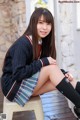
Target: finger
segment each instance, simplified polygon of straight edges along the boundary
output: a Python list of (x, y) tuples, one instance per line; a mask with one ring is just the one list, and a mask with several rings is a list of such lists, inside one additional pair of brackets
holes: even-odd
[(64, 74), (66, 75), (64, 76), (68, 78), (70, 76), (68, 74)]
[(73, 78), (72, 74), (69, 74), (69, 76), (72, 80)]
[(70, 77), (69, 74), (64, 75), (67, 77), (69, 81), (72, 81), (71, 75)]
[(73, 79), (73, 77), (69, 76), (68, 78), (71, 82)]

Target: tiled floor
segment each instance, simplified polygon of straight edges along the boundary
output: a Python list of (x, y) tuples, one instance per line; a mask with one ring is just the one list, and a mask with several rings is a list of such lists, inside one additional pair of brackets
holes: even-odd
[[(76, 119), (71, 111), (68, 106), (67, 102), (65, 98), (62, 94), (57, 91), (52, 91), (54, 92), (47, 93), (43, 95), (40, 96), (42, 101), (44, 115), (44, 117), (45, 115), (44, 120), (76, 120)], [(13, 118), (13, 120), (36, 120), (34, 113), (34, 111), (28, 111), (24, 112), (18, 112), (14, 113)], [(0, 113), (4, 112), (2, 111), (3, 107), (3, 95), (1, 91), (1, 86), (0, 89)]]
[(45, 116), (45, 120), (76, 120), (76, 119), (71, 111), (68, 106), (67, 101), (63, 95), (59, 92), (57, 91), (52, 91), (54, 92), (50, 92), (45, 94), (41, 96), (43, 107), (44, 114)]

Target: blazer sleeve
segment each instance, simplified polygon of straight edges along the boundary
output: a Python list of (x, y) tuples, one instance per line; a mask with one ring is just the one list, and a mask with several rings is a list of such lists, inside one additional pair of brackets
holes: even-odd
[[(41, 60), (34, 60), (29, 64), (27, 64), (30, 59), (30, 47), (27, 45), (26, 47), (23, 43), (22, 45), (20, 44), (21, 45), (18, 44), (15, 48), (14, 54), (12, 60), (12, 69), (13, 73), (12, 76), (13, 80), (16, 80), (17, 82), (21, 82), (23, 79), (28, 78), (30, 77), (41, 69), (42, 65)], [(42, 58), (43, 63), (44, 61), (44, 66), (47, 65), (49, 65), (48, 59), (45, 57), (46, 58)]]

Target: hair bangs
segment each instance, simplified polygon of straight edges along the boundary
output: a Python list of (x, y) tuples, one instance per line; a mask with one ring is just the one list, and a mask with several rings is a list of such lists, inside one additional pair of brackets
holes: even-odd
[(50, 12), (45, 10), (44, 10), (42, 14), (45, 22), (50, 23), (54, 22), (53, 21), (53, 18)]

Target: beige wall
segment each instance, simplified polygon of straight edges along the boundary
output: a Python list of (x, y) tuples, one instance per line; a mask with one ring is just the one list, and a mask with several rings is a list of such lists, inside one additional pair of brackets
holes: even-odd
[(2, 74), (2, 70), (1, 69), (2, 69), (3, 61), (5, 54), (7, 50), (14, 41), (25, 31), (26, 27), (26, 13), (25, 4), (25, 0), (0, 0), (0, 76)]

